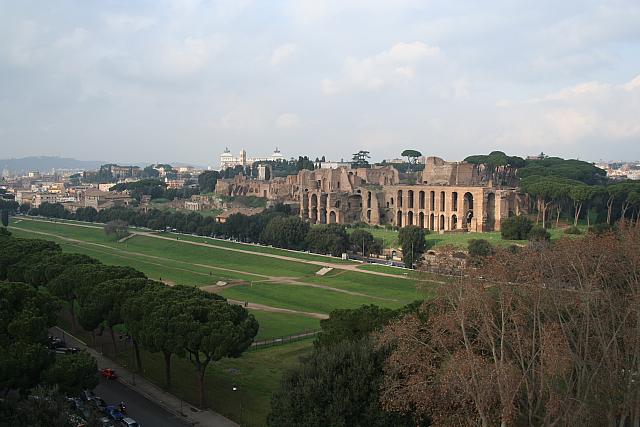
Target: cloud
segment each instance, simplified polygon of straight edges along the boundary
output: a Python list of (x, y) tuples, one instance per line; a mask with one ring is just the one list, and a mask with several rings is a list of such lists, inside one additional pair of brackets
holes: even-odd
[(291, 113), (283, 113), (278, 115), (275, 123), (277, 128), (284, 129), (293, 129), (298, 128), (301, 124), (299, 117), (295, 114)]
[(295, 54), (298, 49), (297, 45), (294, 43), (288, 43), (283, 45), (282, 45), (275, 49), (272, 54), (269, 62), (271, 66), (277, 66), (287, 60), (293, 55)]
[(129, 32), (137, 32), (149, 29), (155, 25), (156, 21), (151, 18), (143, 16), (133, 16), (125, 14), (119, 14), (115, 15), (107, 15), (103, 18), (106, 25), (110, 30), (118, 32), (128, 31)]
[(389, 49), (371, 57), (359, 58), (349, 57), (345, 60), (341, 77), (335, 80), (329, 79), (322, 80), (322, 90), (325, 95), (331, 95), (342, 91), (357, 90), (376, 90), (386, 86), (392, 85), (414, 79), (417, 69), (422, 62), (429, 59), (434, 60), (441, 56), (440, 47), (431, 46), (419, 41), (410, 43), (399, 42)]
[(588, 143), (605, 142), (610, 150), (618, 144), (626, 144), (633, 140), (640, 141), (640, 123), (637, 118), (640, 117), (640, 75), (628, 82), (621, 84), (613, 84), (594, 81), (577, 84), (543, 96), (519, 102), (500, 101), (498, 113), (505, 130), (497, 139), (503, 141), (515, 141), (527, 145), (541, 144), (559, 149), (563, 145), (578, 147)]

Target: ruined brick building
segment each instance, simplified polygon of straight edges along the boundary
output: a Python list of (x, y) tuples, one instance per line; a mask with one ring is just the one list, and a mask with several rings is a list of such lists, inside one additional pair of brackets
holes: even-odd
[(254, 180), (243, 177), (219, 181), (216, 192), (231, 195), (254, 195), (276, 201), (293, 202), (299, 204), (299, 215), (313, 223), (345, 223), (363, 222), (373, 225), (390, 224), (396, 226), (416, 225), (434, 231), (447, 231), (462, 230), (478, 232), (499, 230), (501, 219), (521, 213), (525, 206), (522, 196), (518, 193), (515, 181), (504, 185), (494, 185), (493, 176), (485, 166), (462, 162), (448, 162), (436, 157), (428, 157), (423, 172), (417, 174), (414, 184), (401, 183), (399, 173), (394, 167), (350, 168), (303, 170), (296, 175), (285, 178), (263, 179)]

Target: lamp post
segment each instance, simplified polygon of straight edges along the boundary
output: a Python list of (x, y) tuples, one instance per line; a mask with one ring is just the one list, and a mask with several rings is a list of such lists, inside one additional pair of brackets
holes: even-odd
[[(238, 395), (239, 395), (240, 411), (240, 424), (242, 424), (243, 420), (243, 413), (242, 396), (239, 392)], [(237, 386), (233, 386), (232, 391), (233, 389), (234, 394), (236, 394), (235, 392), (239, 391), (239, 389)]]

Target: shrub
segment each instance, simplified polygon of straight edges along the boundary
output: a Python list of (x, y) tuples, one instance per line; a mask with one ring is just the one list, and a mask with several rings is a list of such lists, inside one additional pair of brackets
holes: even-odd
[(522, 215), (518, 215), (502, 220), (501, 225), (501, 238), (507, 240), (526, 240), (533, 226), (533, 224), (530, 219)]
[(494, 247), (492, 246), (490, 242), (484, 239), (473, 239), (468, 242), (468, 252), (470, 256), (475, 258), (478, 257), (486, 257), (492, 255), (494, 251)]
[(614, 230), (614, 226), (611, 225), (606, 223), (598, 223), (600, 224), (596, 224), (593, 226), (589, 227), (589, 232), (594, 233), (598, 235), (606, 233)]
[(527, 238), (531, 241), (549, 241), (551, 236), (549, 232), (545, 229), (541, 227), (532, 227), (528, 234)]
[(578, 235), (582, 234), (582, 233), (581, 229), (575, 226), (570, 226), (563, 232), (566, 234), (574, 235)]
[(111, 236), (114, 235), (117, 239), (121, 239), (129, 235), (128, 228), (128, 222), (121, 220), (118, 219), (107, 222), (104, 226), (104, 230), (107, 236)]

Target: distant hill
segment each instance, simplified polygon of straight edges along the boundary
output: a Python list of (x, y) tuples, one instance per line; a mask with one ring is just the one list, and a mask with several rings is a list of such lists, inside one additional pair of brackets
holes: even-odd
[(0, 171), (7, 169), (13, 173), (25, 173), (31, 171), (38, 171), (42, 173), (47, 173), (54, 169), (82, 169), (89, 170), (98, 169), (103, 164), (108, 163), (103, 161), (86, 161), (68, 158), (49, 156), (32, 156), (16, 159), (0, 159)]

